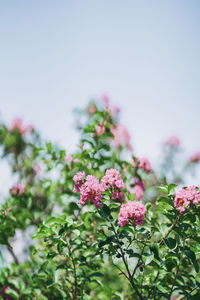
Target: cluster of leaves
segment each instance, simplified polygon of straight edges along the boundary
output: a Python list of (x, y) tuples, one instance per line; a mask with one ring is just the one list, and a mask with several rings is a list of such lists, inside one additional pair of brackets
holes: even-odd
[[(114, 147), (111, 126), (116, 126), (118, 120), (109, 107), (103, 107), (92, 101), (84, 111), (78, 111), (78, 128), (81, 137), (78, 151), (71, 155), (50, 142), (44, 143), (35, 129), (27, 135), (23, 135), (17, 130), (11, 130), (4, 124), (0, 123), (0, 145), (3, 159), (7, 159), (13, 173), (17, 174), (17, 182), (23, 184), (26, 192), (22, 195), (13, 195), (10, 190), (6, 199), (3, 198), (0, 213), (0, 245), (5, 245), (13, 258), (13, 263), (0, 267), (0, 298), (5, 299), (25, 299), (29, 300), (62, 299), (103, 299), (171, 299), (172, 296), (181, 295), (182, 299), (200, 299), (200, 279), (199, 272), (200, 250), (199, 242), (200, 226), (200, 209), (197, 205), (181, 213), (174, 208), (175, 184), (167, 184), (165, 176), (159, 177), (154, 172), (147, 174), (137, 166), (133, 167), (130, 160), (135, 158), (125, 146)], [(73, 176), (78, 172), (83, 171), (100, 179), (104, 176), (106, 169), (115, 168), (119, 170), (126, 187), (123, 191), (126, 200), (134, 200), (135, 195), (130, 193), (127, 187), (134, 188), (133, 178), (144, 181), (146, 186), (145, 194), (142, 200), (146, 205), (147, 211), (144, 225), (135, 227), (131, 220), (124, 228), (118, 225), (118, 216), (121, 204), (117, 201), (113, 201), (111, 191), (106, 191), (103, 196), (101, 209), (97, 209), (89, 203), (82, 208), (78, 203), (79, 195), (73, 194)], [(23, 261), (16, 256), (13, 244), (17, 229), (23, 233), (32, 226), (35, 232), (33, 237), (35, 245), (29, 244), (29, 257)], [(36, 172), (36, 165), (41, 167), (41, 173)], [(103, 127), (102, 131), (97, 131), (98, 126)]]

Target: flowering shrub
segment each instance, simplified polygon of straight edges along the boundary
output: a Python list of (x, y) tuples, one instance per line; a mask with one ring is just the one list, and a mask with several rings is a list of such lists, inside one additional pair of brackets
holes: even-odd
[[(180, 141), (173, 135), (164, 145), (164, 159), (160, 169), (155, 172), (148, 158), (141, 157), (133, 153), (129, 134), (126, 128), (119, 121), (119, 109), (111, 104), (108, 98), (105, 94), (102, 102), (91, 102), (85, 110), (79, 111), (77, 123), (80, 134), (79, 148), (72, 154), (49, 142), (43, 142), (37, 131), (31, 126), (24, 126), (21, 120), (15, 120), (11, 126), (0, 123), (0, 143), (2, 158), (7, 160), (13, 173), (15, 173), (16, 182), (10, 185), (10, 192), (2, 202), (0, 212), (0, 241), (2, 253), (0, 273), (0, 298), (5, 299), (45, 300), (52, 299), (113, 299), (200, 299), (200, 277), (199, 272), (200, 250), (200, 186), (186, 186), (185, 173), (190, 171), (199, 160), (197, 156), (191, 156), (183, 167), (184, 172), (174, 169), (176, 158), (180, 149)], [(15, 240), (20, 231), (22, 237), (19, 241), (22, 254), (18, 254)], [(9, 253), (13, 263), (8, 262)]]

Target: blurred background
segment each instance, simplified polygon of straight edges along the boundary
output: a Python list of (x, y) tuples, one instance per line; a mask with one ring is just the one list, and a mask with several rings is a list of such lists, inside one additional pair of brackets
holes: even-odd
[[(73, 109), (77, 107), (84, 107), (90, 99), (101, 98), (101, 94), (107, 94), (113, 103), (121, 107), (121, 123), (125, 124), (130, 132), (135, 154), (148, 156), (155, 166), (158, 156), (162, 149), (161, 144), (172, 134), (178, 136), (188, 155), (200, 149), (199, 131), (200, 127), (199, 117), (200, 109), (200, 33), (200, 2), (196, 0), (141, 1), (137, 0), (65, 1), (53, 1), (49, 0), (37, 1), (0, 1), (0, 117), (9, 124), (15, 116), (23, 118), (25, 123), (30, 123), (40, 131), (43, 137), (58, 143), (69, 152), (75, 151), (78, 138), (75, 128)], [(8, 189), (10, 174), (6, 164), (1, 162), (0, 189)]]

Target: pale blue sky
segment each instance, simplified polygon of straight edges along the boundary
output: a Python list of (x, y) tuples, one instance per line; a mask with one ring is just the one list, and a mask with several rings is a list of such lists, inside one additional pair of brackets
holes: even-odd
[(20, 116), (40, 129), (44, 137), (52, 139), (71, 151), (75, 148), (77, 137), (73, 129), (73, 117), (71, 113), (74, 108), (79, 106), (83, 107), (91, 97), (106, 93), (111, 96), (112, 101), (122, 107), (122, 121), (130, 130), (134, 149), (138, 155), (148, 155), (154, 162), (159, 152), (160, 143), (172, 134), (178, 135), (189, 153), (200, 149), (199, 131), (200, 95), (200, 0), (174, 0), (158, 1), (128, 0), (54, 1), (49, 0), (27, 1), (9, 1), (0, 1), (0, 111), (3, 119), (9, 122), (16, 116)]

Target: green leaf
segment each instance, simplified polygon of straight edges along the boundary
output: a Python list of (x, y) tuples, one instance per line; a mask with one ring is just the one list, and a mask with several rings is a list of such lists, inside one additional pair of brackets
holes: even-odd
[(74, 229), (73, 232), (75, 235), (80, 236), (80, 231), (78, 229)]
[(98, 272), (93, 272), (95, 273), (90, 274), (90, 277), (103, 277), (104, 275), (102, 273)]
[(151, 255), (145, 256), (143, 256), (143, 261), (144, 259), (145, 265), (146, 265), (150, 264), (153, 259), (154, 259), (154, 255), (152, 253)]
[(175, 193), (175, 188), (178, 186), (175, 184), (169, 184), (168, 189), (168, 193), (172, 195), (176, 194)]
[(19, 299), (19, 297), (18, 293), (14, 290), (10, 288), (6, 290), (5, 293), (6, 294), (10, 295), (11, 296), (15, 299)]
[(163, 293), (166, 294), (164, 293), (168, 293), (168, 290), (163, 287), (164, 286), (158, 285), (157, 284), (157, 289)]
[(166, 185), (162, 185), (157, 188), (157, 189), (162, 192), (166, 194), (168, 194), (168, 186)]
[(49, 252), (47, 256), (48, 259), (52, 259), (53, 258), (57, 255), (56, 252), (52, 252), (54, 251), (50, 252)]
[(177, 263), (175, 259), (170, 258), (168, 259), (163, 263), (167, 266), (166, 267), (168, 272), (171, 272), (172, 269), (177, 266)]
[(106, 205), (104, 204), (100, 210), (99, 209), (99, 213), (102, 217), (107, 219), (108, 218), (111, 216), (110, 213), (110, 208)]
[(90, 222), (89, 217), (94, 213), (92, 212), (85, 212), (81, 217), (83, 221), (86, 228), (90, 228), (91, 226), (91, 220)]
[(147, 203), (146, 206), (147, 212), (149, 209), (150, 211), (152, 207), (152, 203)]
[(172, 238), (168, 238), (164, 239), (165, 243), (170, 250), (171, 248), (171, 250), (175, 248), (177, 244), (176, 240)]
[(163, 236), (165, 236), (165, 234), (169, 231), (169, 227), (165, 224), (161, 224), (160, 227), (160, 231)]
[(173, 203), (173, 201), (168, 197), (161, 197), (156, 201), (159, 203), (165, 203), (171, 206)]
[(60, 153), (60, 160), (64, 160), (66, 152), (65, 150), (60, 150), (59, 155)]
[(155, 260), (156, 259), (160, 261), (159, 252), (159, 248), (158, 244), (152, 244), (154, 245), (150, 246), (150, 250), (154, 253)]
[(190, 259), (188, 260), (191, 260), (193, 264), (196, 260), (196, 255), (195, 254), (192, 250), (186, 249), (182, 251), (186, 254), (185, 255)]
[(48, 153), (51, 153), (52, 149), (52, 145), (51, 142), (47, 142), (46, 145), (46, 146)]
[(195, 260), (195, 262), (193, 264), (196, 272), (199, 273), (199, 264), (197, 260)]

